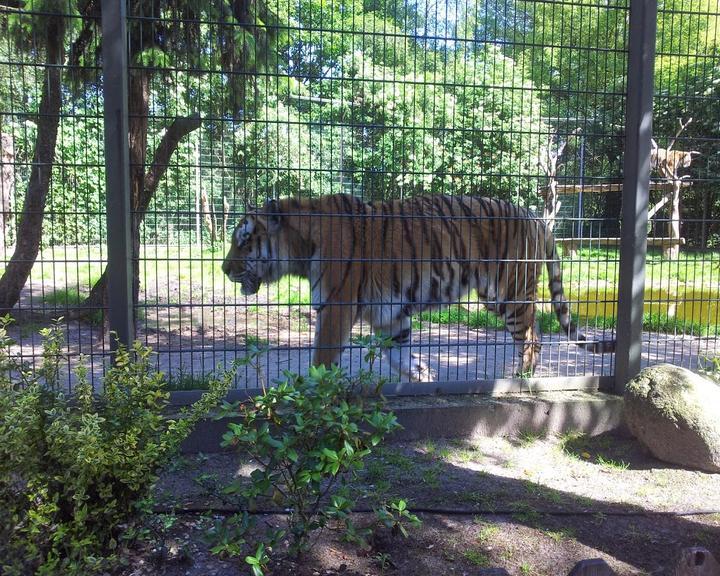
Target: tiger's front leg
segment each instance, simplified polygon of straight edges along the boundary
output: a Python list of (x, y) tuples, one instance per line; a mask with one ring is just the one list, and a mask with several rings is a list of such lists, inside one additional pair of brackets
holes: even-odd
[(356, 313), (356, 306), (341, 303), (337, 304), (326, 304), (317, 314), (314, 343), (313, 365), (318, 366), (322, 364), (329, 368), (333, 363), (337, 363), (344, 349), (348, 344)]
[(412, 382), (434, 382), (435, 376), (426, 363), (419, 359), (418, 355), (412, 352), (411, 347), (411, 328), (410, 317), (406, 320), (391, 327), (391, 330), (382, 330), (383, 333), (390, 333), (393, 343), (393, 347), (385, 351), (385, 355), (390, 363), (391, 368), (407, 379)]

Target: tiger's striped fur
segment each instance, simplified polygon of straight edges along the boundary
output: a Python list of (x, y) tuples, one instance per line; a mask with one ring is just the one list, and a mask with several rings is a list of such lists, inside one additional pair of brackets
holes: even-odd
[(613, 352), (613, 343), (587, 343), (571, 319), (562, 284), (562, 272), (554, 238), (542, 220), (525, 209), (502, 200), (477, 197), (435, 195), (385, 202), (364, 202), (350, 195), (340, 194), (317, 198), (270, 201), (262, 210), (247, 214), (234, 230), (231, 247), (221, 267), (230, 280), (241, 283), (242, 294), (255, 294), (262, 283), (273, 282), (290, 273), (309, 279), (312, 289), (312, 304), (317, 313), (313, 363), (328, 365), (336, 361), (349, 339), (353, 324), (362, 318), (377, 332), (391, 336), (396, 345), (388, 353), (392, 367), (415, 382), (431, 380), (429, 369), (410, 352), (411, 316), (428, 309), (454, 303), (474, 288), (489, 309), (502, 317), (521, 354), (519, 374), (532, 374), (538, 360), (540, 342), (535, 319), (538, 282), (543, 263), (548, 267), (552, 306), (567, 337), (596, 353)]

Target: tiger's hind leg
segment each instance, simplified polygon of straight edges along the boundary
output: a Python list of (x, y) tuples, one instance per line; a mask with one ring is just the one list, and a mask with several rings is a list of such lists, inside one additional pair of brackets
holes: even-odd
[(435, 376), (426, 363), (421, 360), (418, 355), (412, 352), (411, 347), (411, 322), (409, 317), (392, 325), (388, 329), (384, 328), (377, 331), (386, 334), (390, 334), (393, 342), (393, 347), (385, 351), (384, 353), (390, 364), (391, 368), (407, 379), (412, 382), (431, 382), (435, 380)]
[(532, 377), (539, 358), (541, 347), (539, 332), (536, 321), (535, 302), (525, 301), (506, 305), (503, 316), (507, 328), (513, 338), (520, 357), (520, 364), (515, 374), (516, 377), (523, 378)]

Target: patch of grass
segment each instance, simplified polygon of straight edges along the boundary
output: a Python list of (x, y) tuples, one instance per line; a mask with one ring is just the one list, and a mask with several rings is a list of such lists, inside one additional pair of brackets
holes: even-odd
[(208, 390), (212, 381), (216, 379), (215, 373), (212, 371), (204, 373), (195, 373), (187, 371), (182, 366), (177, 372), (169, 373), (167, 377), (167, 389), (171, 391), (200, 390)]
[[(85, 299), (87, 295), (81, 292), (77, 288), (71, 287), (54, 290), (43, 295), (42, 299), (45, 304), (52, 307), (61, 308), (71, 308), (79, 306)], [(86, 310), (82, 317), (85, 321), (92, 325), (96, 326), (101, 324), (103, 320), (103, 310)], [(144, 316), (145, 312), (144, 308), (139, 308), (136, 313), (139, 320), (144, 320)]]
[(411, 470), (415, 467), (414, 461), (409, 457), (397, 450), (385, 447), (378, 450), (378, 455), (387, 465), (400, 471), (407, 472)]
[(534, 508), (529, 504), (520, 500), (519, 502), (514, 502), (511, 506), (514, 511), (512, 517), (517, 521), (532, 526), (536, 525), (539, 521), (542, 515)]
[(643, 331), (671, 334), (678, 334), (702, 336), (716, 336), (720, 334), (720, 327), (716, 324), (706, 324), (670, 317), (665, 314), (653, 313), (645, 313), (643, 316)]
[(476, 462), (481, 462), (483, 459), (483, 455), (476, 449), (466, 448), (468, 449), (457, 449), (450, 454), (450, 459), (463, 463)]
[(527, 492), (531, 495), (537, 498), (540, 498), (553, 503), (558, 504), (562, 502), (562, 497), (560, 493), (545, 486), (537, 482), (528, 481), (524, 481), (523, 484)]
[(43, 302), (48, 305), (62, 307), (77, 306), (85, 298), (76, 288), (68, 287), (49, 292), (43, 295)]
[(423, 312), (418, 317), (423, 321), (445, 325), (458, 324), (474, 328), (485, 328), (500, 329), (504, 328), (504, 322), (496, 315), (484, 309), (473, 311), (468, 310), (460, 306), (451, 306), (445, 309)]
[(561, 452), (570, 457), (579, 458), (580, 452), (586, 450), (587, 446), (587, 437), (584, 433), (576, 431), (570, 431), (562, 433), (558, 437), (558, 447)]
[(520, 573), (524, 576), (528, 576), (533, 573), (533, 568), (529, 563), (525, 562), (520, 565), (519, 570), (520, 568)]
[(385, 476), (387, 472), (386, 467), (383, 463), (377, 460), (369, 460), (365, 467), (365, 477), (369, 482), (373, 482), (381, 479)]
[(596, 462), (600, 465), (606, 468), (614, 470), (626, 470), (629, 468), (629, 464), (622, 460), (617, 461), (609, 458), (605, 458), (602, 454), (598, 454), (596, 458)]
[(517, 439), (521, 447), (526, 447), (530, 446), (542, 438), (542, 435), (539, 433), (531, 431), (521, 431)]
[(478, 534), (477, 539), (480, 544), (486, 545), (498, 535), (500, 531), (499, 527), (495, 525), (491, 524), (483, 524)]
[(489, 567), (491, 562), (489, 557), (485, 554), (479, 551), (470, 549), (463, 552), (463, 556), (467, 561), (476, 566), (481, 567)]
[(308, 281), (302, 278), (295, 276), (286, 276), (268, 288), (271, 300), (278, 305), (310, 305), (311, 301), (311, 296), (310, 285)]
[(431, 488), (436, 489), (440, 488), (440, 482), (439, 477), (443, 467), (441, 464), (436, 464), (426, 468), (422, 471), (421, 476), (422, 482)]
[(563, 528), (559, 530), (543, 530), (544, 534), (550, 538), (557, 543), (575, 538), (575, 532), (570, 528)]
[(476, 506), (485, 511), (494, 512), (497, 508), (496, 504), (497, 500), (496, 495), (472, 490), (474, 491), (464, 491), (457, 493), (456, 498), (461, 502), (465, 502)]
[(419, 461), (424, 462), (431, 462), (435, 460), (438, 456), (438, 449), (434, 441), (430, 440), (426, 440), (418, 445), (416, 449), (416, 457)]
[(247, 334), (244, 338), (246, 347), (250, 347), (265, 348), (269, 346), (269, 340), (261, 338), (255, 335)]
[(437, 453), (438, 457), (446, 461), (447, 461), (451, 459), (452, 452), (450, 448), (445, 447), (440, 449)]

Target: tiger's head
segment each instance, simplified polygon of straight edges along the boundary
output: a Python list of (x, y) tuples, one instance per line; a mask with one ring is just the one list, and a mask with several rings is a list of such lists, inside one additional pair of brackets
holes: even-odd
[(279, 234), (281, 226), (281, 218), (276, 201), (271, 200), (260, 210), (246, 214), (236, 227), (231, 238), (231, 245), (222, 265), (222, 269), (231, 281), (241, 283), (241, 293), (246, 296), (258, 293), (261, 284), (276, 281), (283, 275)]

